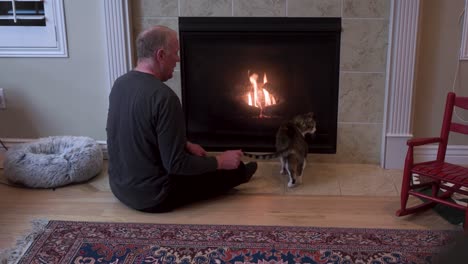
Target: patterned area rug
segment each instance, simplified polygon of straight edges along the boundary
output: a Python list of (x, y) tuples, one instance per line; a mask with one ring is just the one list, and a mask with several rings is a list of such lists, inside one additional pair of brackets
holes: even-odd
[(454, 231), (441, 231), (366, 229), (300, 227), (265, 226), (188, 225), (156, 224), (50, 221), (37, 235), (18, 263), (70, 263), (83, 264), (110, 263), (114, 264), (127, 263), (332, 263), (430, 263), (442, 248), (448, 245), (456, 234)]

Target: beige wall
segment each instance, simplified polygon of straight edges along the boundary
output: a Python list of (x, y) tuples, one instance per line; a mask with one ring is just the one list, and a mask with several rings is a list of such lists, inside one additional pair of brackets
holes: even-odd
[(65, 0), (64, 4), (69, 58), (0, 58), (0, 87), (4, 88), (7, 102), (7, 110), (0, 110), (0, 138), (33, 138), (58, 135), (70, 135), (89, 136), (98, 140), (106, 140), (105, 123), (107, 112), (107, 97), (109, 91), (107, 77), (106, 53), (103, 14), (103, 2), (94, 0)]
[[(464, 8), (465, 0), (452, 0), (448, 1), (434, 0), (422, 0), (420, 32), (420, 37), (419, 41), (415, 89), (415, 102), (413, 128), (415, 137), (431, 137), (439, 135), (447, 92), (452, 91), (457, 65), (459, 61), (458, 56), (460, 45), (463, 20), (460, 16)], [(468, 61), (460, 61), (460, 69), (458, 79), (455, 86), (455, 92), (460, 95), (468, 96)], [(450, 139), (449, 144), (462, 145), (468, 145), (468, 137), (463, 135), (456, 134)], [(460, 116), (468, 121), (468, 115), (461, 110)], [(456, 116), (454, 120), (460, 120)]]

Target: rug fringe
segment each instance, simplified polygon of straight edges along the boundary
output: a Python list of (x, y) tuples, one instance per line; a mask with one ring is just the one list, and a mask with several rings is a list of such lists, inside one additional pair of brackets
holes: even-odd
[(36, 219), (31, 221), (32, 229), (28, 234), (24, 235), (18, 239), (17, 239), (15, 247), (5, 249), (0, 251), (0, 264), (16, 264), (21, 258), (29, 247), (39, 234), (43, 232), (49, 221), (50, 220), (44, 219)]

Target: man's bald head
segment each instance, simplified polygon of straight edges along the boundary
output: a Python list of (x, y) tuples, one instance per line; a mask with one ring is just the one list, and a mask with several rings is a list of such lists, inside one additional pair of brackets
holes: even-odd
[(138, 36), (136, 42), (137, 57), (140, 61), (140, 59), (151, 58), (156, 50), (160, 49), (164, 49), (168, 48), (170, 41), (172, 37), (176, 36), (176, 32), (168, 27), (162, 26), (155, 26), (142, 32)]

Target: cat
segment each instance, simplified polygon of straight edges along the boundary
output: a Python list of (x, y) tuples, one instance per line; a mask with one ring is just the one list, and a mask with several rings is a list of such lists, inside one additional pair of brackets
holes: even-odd
[(308, 145), (305, 139), (305, 135), (309, 133), (313, 135), (316, 131), (316, 124), (314, 112), (308, 112), (308, 113), (295, 116), (295, 117), (281, 125), (276, 134), (276, 152), (267, 154), (255, 154), (244, 152), (245, 156), (257, 159), (271, 159), (279, 157), (281, 162), (281, 168), (280, 173), (289, 175), (288, 187), (290, 188), (302, 183), (302, 176), (306, 163), (306, 158), (308, 151)]

